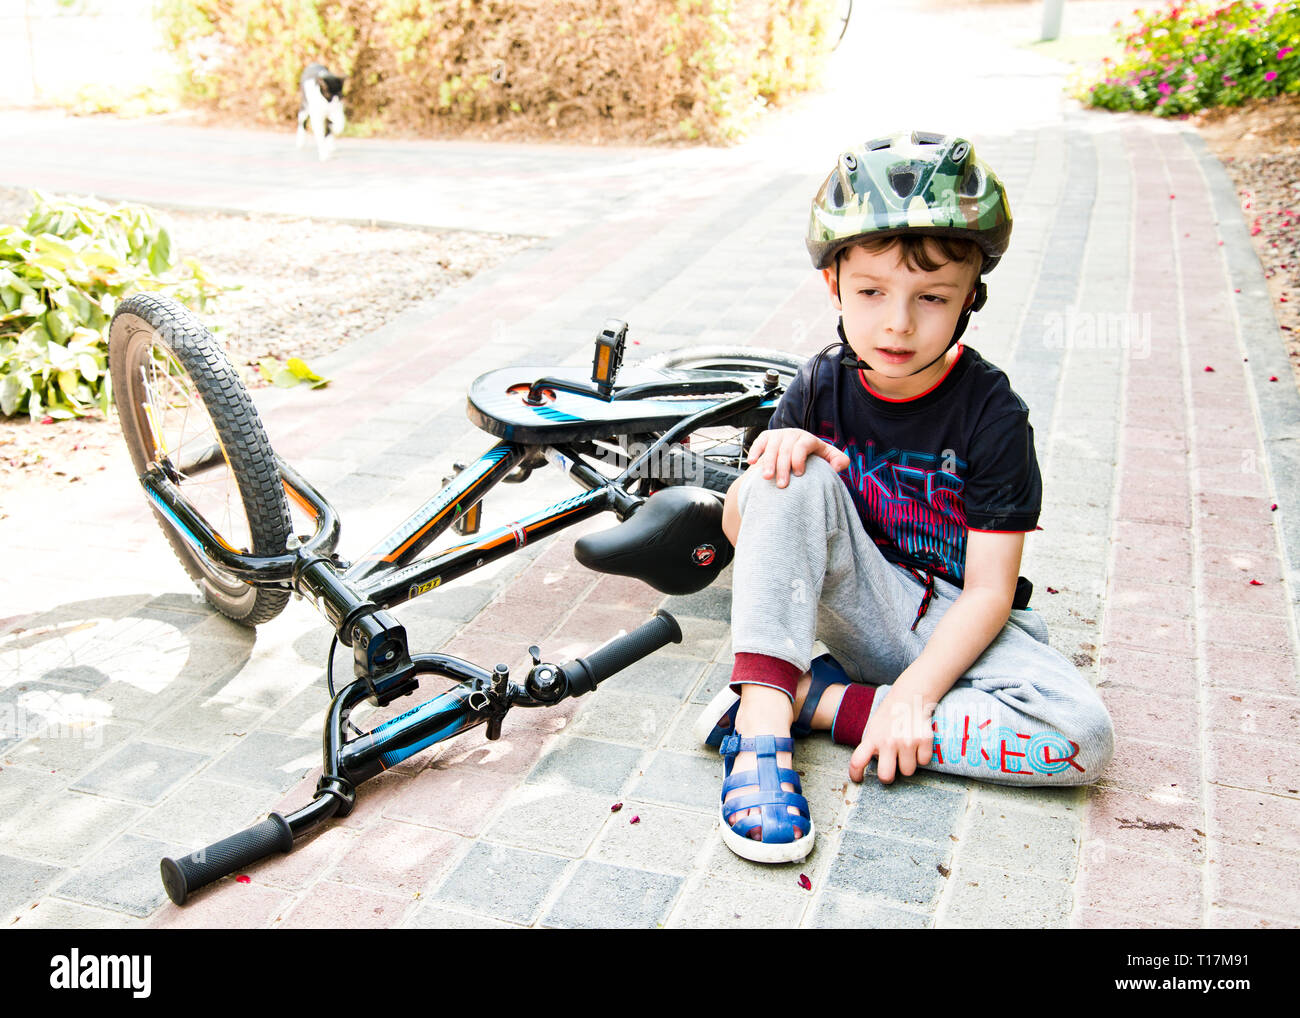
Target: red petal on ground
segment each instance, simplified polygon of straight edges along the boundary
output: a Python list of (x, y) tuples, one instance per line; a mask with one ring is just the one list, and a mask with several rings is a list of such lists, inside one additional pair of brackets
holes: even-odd
[(1264, 584), (1262, 582), (1254, 579), (1249, 580), (1250, 584), (1251, 585), (1259, 586)]
[(799, 881), (800, 886), (805, 890), (811, 890), (812, 886), (810, 879), (804, 874), (800, 874)]
[(616, 812), (620, 811), (623, 807), (623, 802), (617, 802), (610, 807), (611, 812)]
[(630, 824), (637, 824), (641, 821), (639, 815), (634, 815), (629, 821)]
[(1060, 592), (1057, 589), (1050, 587), (1046, 587), (1048, 594), (1056, 594)]
[(236, 877), (236, 882), (242, 884), (247, 884), (251, 883), (251, 877), (242, 874)]
[(1275, 503), (1271, 505), (1271, 511), (1276, 511), (1278, 508), (1278, 504)]
[(1204, 367), (1204, 371), (1213, 373), (1215, 369), (1211, 366), (1208, 365)]
[(1276, 382), (1278, 381), (1278, 377), (1276, 376), (1270, 376), (1269, 381), (1272, 382)]

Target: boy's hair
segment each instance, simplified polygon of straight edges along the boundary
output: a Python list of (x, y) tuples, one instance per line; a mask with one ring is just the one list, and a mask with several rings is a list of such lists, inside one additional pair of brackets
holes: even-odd
[[(977, 243), (969, 239), (956, 237), (905, 233), (862, 238), (848, 247), (860, 247), (870, 253), (879, 253), (898, 246), (900, 260), (911, 271), (932, 272), (949, 263), (969, 264), (975, 266), (978, 278), (985, 254)], [(839, 259), (849, 248), (845, 248), (836, 253), (836, 265), (838, 270)]]

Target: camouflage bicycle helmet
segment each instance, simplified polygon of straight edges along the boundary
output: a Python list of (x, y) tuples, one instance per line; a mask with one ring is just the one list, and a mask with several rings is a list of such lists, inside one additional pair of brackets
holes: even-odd
[(878, 138), (842, 154), (813, 201), (805, 244), (816, 268), (829, 268), (839, 251), (864, 238), (905, 232), (963, 238), (976, 242), (985, 253), (981, 273), (991, 271), (1009, 244), (1012, 220), (1005, 189), (990, 168), (976, 157), (972, 144), (959, 137), (917, 131)]

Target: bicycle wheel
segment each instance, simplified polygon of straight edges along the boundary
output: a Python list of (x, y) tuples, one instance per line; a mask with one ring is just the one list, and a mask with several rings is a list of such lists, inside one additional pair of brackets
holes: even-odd
[[(747, 466), (746, 458), (751, 444), (766, 425), (751, 425), (747, 427), (725, 426), (704, 429), (690, 434), (683, 442), (670, 445), (650, 466), (650, 475), (655, 482), (664, 485), (696, 485), (724, 493)], [(747, 375), (760, 384), (768, 370), (776, 370), (783, 386), (789, 384), (807, 359), (780, 351), (739, 347), (702, 347), (696, 349), (671, 351), (640, 362), (646, 367), (674, 369), (701, 373), (716, 372), (720, 376)], [(637, 443), (648, 442), (654, 436), (631, 436), (625, 444), (633, 454)]]
[[(274, 456), (257, 413), (240, 378), (205, 326), (186, 307), (154, 294), (136, 294), (120, 304), (110, 324), (109, 359), (114, 397), (132, 462), (138, 474), (157, 464), (205, 519), (229, 549), (257, 555), (283, 554), (291, 528), (291, 519)], [(250, 627), (275, 617), (285, 606), (291, 591), (278, 587), (256, 587), (223, 571), (176, 532), (155, 508), (155, 514), (175, 553), (208, 600), (218, 611)]]

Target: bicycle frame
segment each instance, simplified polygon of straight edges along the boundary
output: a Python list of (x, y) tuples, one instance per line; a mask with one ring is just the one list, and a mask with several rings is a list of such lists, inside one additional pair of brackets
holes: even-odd
[[(534, 440), (502, 440), (458, 473), (391, 533), (351, 564), (335, 552), (341, 532), (340, 517), (323, 495), (283, 459), (275, 457), (285, 491), (315, 524), (313, 535), (292, 539), (284, 554), (258, 557), (231, 549), (156, 462), (139, 478), (149, 497), (178, 534), (219, 569), (252, 585), (283, 585), (312, 600), (353, 655), (354, 679), (333, 697), (325, 726), (323, 772), (313, 801), (287, 817), (278, 815), (188, 858), (163, 861), (164, 883), (172, 900), (182, 904), (191, 890), (274, 851), (290, 851), (294, 839), (333, 815), (348, 815), (355, 802), (355, 786), (438, 741), (486, 722), (488, 739), (498, 738), (502, 719), (511, 706), (544, 706), (592, 690), (601, 679), (681, 635), (667, 612), (582, 659), (559, 666), (542, 663), (537, 648), (530, 648), (534, 665), (524, 686), (511, 682), (503, 664), (492, 671), (448, 654), (410, 654), (404, 629), (388, 609), (575, 523), (607, 510), (626, 520), (648, 497), (632, 491), (660, 450), (695, 430), (734, 420), (773, 403), (781, 393), (774, 373), (760, 387), (734, 378), (734, 395), (669, 419), (670, 423), (640, 454), (614, 453), (618, 476), (610, 477), (584, 458), (583, 440), (633, 433), (647, 424), (633, 414), (620, 418), (618, 411), (573, 443), (542, 444)], [(526, 473), (545, 460), (561, 468), (583, 491), (425, 559), (420, 556), (436, 538), (461, 521), (467, 536), (477, 530), (477, 508), (487, 492), (519, 470)], [(610, 403), (650, 395), (689, 396), (719, 393), (719, 381), (675, 381), (601, 390), (549, 376), (532, 382), (529, 393), (561, 388)], [(421, 674), (453, 679), (457, 686), (349, 740), (345, 731), (351, 711), (364, 700), (380, 707), (417, 690)], [(220, 453), (205, 451), (215, 464)]]

